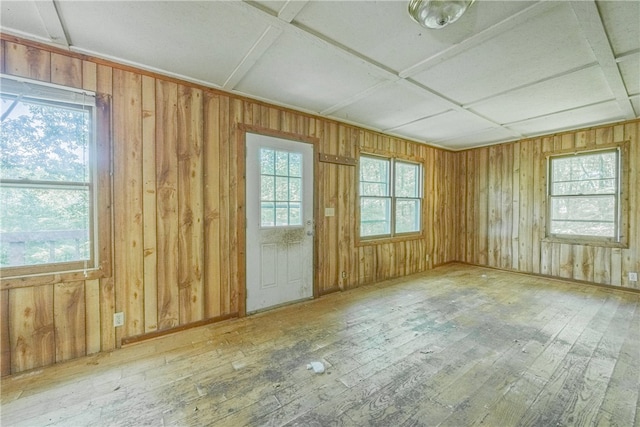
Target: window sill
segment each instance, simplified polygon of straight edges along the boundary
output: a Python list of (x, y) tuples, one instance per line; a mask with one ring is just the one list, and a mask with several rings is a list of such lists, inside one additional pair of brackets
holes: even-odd
[(593, 247), (614, 248), (626, 249), (630, 247), (625, 241), (619, 242), (613, 242), (605, 240), (596, 239), (585, 237), (567, 237), (549, 236), (541, 239), (542, 242), (575, 245), (589, 246)]
[(45, 273), (0, 278), (0, 290), (1, 290), (48, 285), (65, 282), (73, 282), (98, 279), (108, 277), (108, 269), (102, 268), (87, 269), (86, 276), (84, 271), (69, 271), (54, 273)]
[(370, 246), (383, 244), (390, 243), (405, 242), (406, 241), (419, 240), (423, 238), (423, 233), (409, 233), (405, 234), (391, 237), (378, 237), (364, 238), (358, 237), (356, 244), (356, 246)]

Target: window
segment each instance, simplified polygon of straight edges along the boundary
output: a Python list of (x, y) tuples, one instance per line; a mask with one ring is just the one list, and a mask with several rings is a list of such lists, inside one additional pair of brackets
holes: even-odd
[(260, 180), (261, 200), (260, 209), (261, 227), (302, 226), (302, 154), (293, 152), (262, 148), (260, 152), (260, 167), (261, 173)]
[(549, 158), (548, 212), (549, 210), (548, 235), (555, 237), (585, 237), (597, 240), (620, 242), (620, 149), (614, 149), (555, 156)]
[(401, 234), (421, 232), (421, 178), (422, 174), (421, 165), (414, 163), (380, 157), (361, 156), (359, 161), (360, 173), (360, 237), (391, 237)]
[(56, 86), (2, 76), (1, 98), (2, 122), (0, 137), (0, 266), (4, 278), (37, 274), (85, 271), (98, 268), (100, 260), (98, 245), (98, 192), (96, 186), (98, 175), (96, 157), (96, 99), (94, 95)]

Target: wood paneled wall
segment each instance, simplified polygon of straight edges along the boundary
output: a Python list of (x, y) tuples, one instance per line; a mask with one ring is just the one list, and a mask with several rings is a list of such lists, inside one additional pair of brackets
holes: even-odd
[[(459, 187), (461, 199), (457, 207), (459, 223), (456, 259), (474, 264), (629, 288), (640, 288), (639, 283), (628, 281), (628, 272), (640, 272), (640, 141), (640, 121), (634, 121), (524, 140), (513, 143), (480, 148), (458, 153)], [(545, 239), (546, 207), (546, 156), (563, 150), (583, 150), (629, 140), (628, 164), (627, 168), (628, 190), (622, 197), (628, 197), (628, 248), (556, 243)]]
[[(1, 282), (0, 299), (1, 371), (6, 375), (120, 347), (120, 340), (242, 315), (244, 292), (243, 164), (238, 161), (242, 154), (244, 129), (250, 128), (316, 142), (316, 153), (353, 157), (362, 152), (399, 156), (421, 162), (424, 169), (423, 237), (406, 240), (358, 244), (355, 220), (357, 167), (316, 161), (316, 292), (320, 295), (426, 270), (440, 264), (457, 260), (482, 265), (629, 287), (626, 272), (640, 270), (638, 215), (639, 170), (638, 121), (617, 125), (454, 153), (254, 101), (98, 59), (77, 55), (3, 35), (0, 46), (0, 72), (94, 91), (112, 97), (113, 207), (112, 276), (101, 279), (10, 287)], [(544, 242), (544, 156), (559, 148), (583, 147), (630, 139), (630, 249), (605, 248)], [(113, 312), (125, 312), (125, 327), (113, 328)], [(335, 208), (335, 217), (319, 215), (327, 207)]]
[[(357, 167), (316, 161), (316, 211), (324, 213), (324, 207), (334, 207), (335, 217), (316, 216), (316, 291), (319, 295), (425, 270), (456, 259), (455, 235), (456, 176), (449, 173), (458, 167), (457, 154), (243, 98), (98, 59), (70, 53), (3, 35), (0, 46), (1, 72), (86, 89), (110, 96), (112, 109), (113, 202), (112, 276), (94, 280), (33, 284), (24, 287), (2, 286), (0, 294), (2, 376), (120, 347), (121, 339), (242, 315), (244, 232), (241, 215), (244, 207), (244, 180), (238, 154), (242, 154), (245, 127), (317, 142), (316, 153), (355, 157), (360, 150), (403, 156), (423, 163), (424, 175), (423, 238), (364, 245), (357, 244), (356, 204)], [(113, 312), (125, 313), (125, 326), (113, 328)]]

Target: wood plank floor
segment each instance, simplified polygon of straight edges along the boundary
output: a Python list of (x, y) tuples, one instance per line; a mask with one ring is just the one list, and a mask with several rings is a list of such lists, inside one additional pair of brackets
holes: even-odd
[[(347, 426), (491, 426), (640, 425), (640, 295), (457, 264), (452, 264), (412, 277), (390, 281), (273, 310), (246, 318), (198, 328), (113, 351), (2, 379), (1, 426), (92, 425), (121, 425), (240, 426), (244, 425)], [(326, 373), (315, 374), (305, 366), (312, 361), (323, 361)]]

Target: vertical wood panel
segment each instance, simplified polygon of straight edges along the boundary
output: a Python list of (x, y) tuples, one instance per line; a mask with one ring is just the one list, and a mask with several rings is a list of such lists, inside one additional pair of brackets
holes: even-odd
[(203, 278), (205, 309), (205, 318), (212, 318), (221, 315), (220, 296), (220, 222), (220, 176), (218, 172), (220, 168), (219, 145), (219, 137), (217, 121), (219, 115), (220, 103), (219, 97), (208, 93), (204, 96), (204, 132), (203, 139), (204, 199), (204, 274)]
[(86, 324), (85, 329), (86, 354), (91, 354), (99, 352), (101, 349), (101, 326), (100, 303), (100, 279), (86, 280), (84, 289), (85, 299)]
[(480, 148), (478, 155), (478, 168), (479, 202), (477, 205), (478, 213), (477, 232), (476, 234), (478, 242), (478, 263), (482, 265), (487, 265), (489, 259), (488, 254), (488, 226), (489, 212), (488, 197), (487, 178), (489, 166), (488, 161), (488, 156), (489, 150), (486, 148)]
[(177, 84), (158, 80), (156, 87), (156, 164), (157, 195), (156, 199), (157, 211), (156, 220), (157, 234), (156, 238), (157, 252), (157, 275), (158, 329), (167, 329), (178, 325), (179, 313), (178, 280), (178, 199), (177, 121)]
[(179, 85), (178, 92), (178, 213), (179, 218), (178, 239), (178, 276), (180, 308), (179, 315), (180, 324), (186, 324), (202, 319), (204, 302), (202, 284), (203, 257), (204, 251), (202, 239), (204, 227), (203, 219), (202, 156), (202, 91)]
[(9, 334), (12, 353), (11, 358), (11, 371), (16, 372), (53, 364), (56, 356), (55, 344), (53, 311), (54, 307), (53, 284), (35, 287), (13, 289), (9, 291)]
[(238, 229), (240, 222), (244, 226), (245, 221), (244, 202), (241, 198), (240, 187), (244, 178), (239, 175), (239, 162), (244, 163), (244, 147), (240, 148), (241, 134), (239, 127), (243, 122), (243, 102), (238, 99), (234, 99), (230, 106), (229, 151), (230, 158), (229, 183), (230, 196), (229, 201), (231, 209), (229, 213), (230, 218), (228, 255), (231, 263), (230, 276), (230, 313), (238, 313), (245, 303), (245, 287), (240, 285), (240, 281), (244, 274), (241, 270), (239, 260), (244, 248), (239, 245), (240, 234)]
[(502, 199), (500, 240), (501, 252), (500, 262), (499, 267), (507, 269), (511, 267), (512, 224), (514, 223), (512, 202), (513, 200), (513, 183), (512, 179), (513, 171), (513, 144), (507, 145), (502, 145), (501, 149), (503, 153), (501, 193)]
[(623, 286), (634, 288), (640, 288), (640, 281), (630, 282), (628, 276), (629, 272), (635, 272), (640, 274), (640, 251), (638, 247), (640, 243), (640, 185), (638, 182), (640, 179), (640, 144), (639, 135), (640, 121), (629, 123), (624, 125), (624, 138), (630, 141), (629, 153), (623, 152), (623, 155), (627, 155), (630, 160), (628, 169), (625, 174), (628, 179), (629, 192), (621, 197), (627, 198), (628, 209), (630, 218), (625, 218), (628, 227), (630, 247), (622, 250), (621, 281)]
[(107, 278), (103, 279), (100, 279), (100, 321), (101, 329), (100, 333), (101, 351), (110, 351), (117, 347), (115, 329), (113, 325), (113, 315), (115, 312), (115, 290), (113, 278)]
[(520, 163), (519, 190), (520, 196), (519, 219), (519, 249), (518, 253), (519, 259), (518, 267), (521, 271), (528, 272), (533, 271), (530, 254), (533, 236), (532, 224), (533, 208), (533, 193), (530, 189), (533, 182), (532, 141), (526, 140), (520, 144)]
[(80, 282), (74, 283), (59, 283), (54, 286), (54, 314), (55, 336), (55, 346), (56, 362), (60, 362), (80, 357), (86, 354), (85, 294), (84, 289), (84, 283)]
[(12, 355), (9, 328), (9, 290), (2, 290), (0, 293), (0, 347), (1, 345), (0, 354), (0, 376), (5, 376), (11, 374), (11, 359)]
[(131, 72), (114, 70), (113, 75), (114, 84), (113, 147), (116, 160), (114, 169), (115, 241), (114, 274), (116, 290), (116, 310), (122, 310), (125, 314), (125, 323), (123, 327), (116, 330), (116, 338), (138, 335), (144, 333), (143, 224), (142, 199), (143, 180), (142, 171), (142, 116), (141, 75)]
[(4, 64), (6, 73), (12, 75), (30, 78), (47, 82), (51, 81), (51, 53), (34, 47), (28, 47), (20, 44), (9, 42), (5, 42), (5, 51)]
[(0, 72), (5, 74), (7, 73), (6, 68), (6, 59), (5, 55), (6, 45), (4, 40), (0, 40)]
[(151, 332), (158, 329), (158, 297), (157, 262), (157, 207), (156, 198), (157, 193), (156, 184), (157, 180), (156, 175), (156, 96), (155, 79), (147, 76), (142, 76), (142, 139), (143, 205), (144, 218), (143, 227), (144, 261), (144, 332)]
[(231, 272), (231, 261), (229, 252), (230, 240), (230, 190), (229, 186), (230, 178), (230, 126), (229, 117), (230, 99), (227, 97), (221, 97), (219, 122), (220, 136), (220, 185), (221, 190), (220, 199), (220, 209), (221, 213), (220, 230), (220, 237), (219, 237), (221, 249), (220, 254), (221, 278), (220, 295), (221, 305), (220, 309), (222, 315), (231, 313), (231, 282), (230, 278)]
[(82, 88), (89, 91), (96, 92), (97, 90), (97, 64), (92, 62), (86, 61), (82, 61)]
[(82, 88), (82, 72), (83, 68), (82, 64), (82, 60), (64, 55), (53, 53), (51, 55), (51, 82), (62, 85), (78, 88)]

